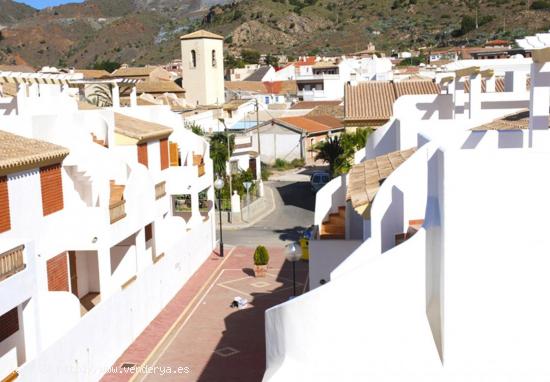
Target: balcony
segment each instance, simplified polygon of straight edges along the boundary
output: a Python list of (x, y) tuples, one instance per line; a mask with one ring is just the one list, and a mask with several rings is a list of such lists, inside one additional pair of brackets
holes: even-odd
[(166, 183), (167, 182), (163, 181), (158, 183), (155, 185), (155, 199), (158, 200), (165, 196), (166, 194), (165, 185), (166, 187)]
[(0, 254), (0, 281), (1, 281), (25, 269), (26, 265), (24, 264), (24, 260), (23, 255), (24, 245), (22, 245)]

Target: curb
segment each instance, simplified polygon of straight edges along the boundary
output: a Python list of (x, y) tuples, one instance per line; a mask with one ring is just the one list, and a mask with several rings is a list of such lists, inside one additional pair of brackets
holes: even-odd
[(251, 221), (244, 224), (230, 225), (226, 223), (222, 226), (224, 230), (238, 230), (251, 227), (255, 224), (260, 220), (264, 218), (273, 212), (276, 208), (274, 196), (272, 187), (264, 185), (264, 189), (269, 190), (271, 197), (271, 207), (255, 218)]

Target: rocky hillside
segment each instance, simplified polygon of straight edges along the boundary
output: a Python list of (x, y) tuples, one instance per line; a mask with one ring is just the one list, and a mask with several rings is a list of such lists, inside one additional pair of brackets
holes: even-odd
[(25, 18), (32, 16), (37, 11), (33, 8), (24, 4), (18, 3), (11, 0), (0, 0), (0, 30), (4, 26), (11, 25)]
[[(245, 48), (259, 50), (265, 53), (308, 54), (343, 54), (364, 49), (369, 41), (375, 43), (377, 48), (386, 52), (423, 46), (476, 45), (491, 39), (499, 38), (511, 40), (529, 33), (550, 29), (550, 0), (486, 0), (480, 1), (446, 0), (264, 0), (88, 0), (83, 3), (48, 8), (39, 12), (8, 0), (0, 0), (0, 25), (4, 17), (9, 25), (0, 32), (0, 63), (28, 63), (35, 66), (48, 65), (87, 67), (102, 61), (126, 62), (131, 64), (160, 63), (179, 57), (179, 35), (198, 28), (204, 28), (226, 36), (226, 48), (234, 54)], [(476, 29), (475, 3), (479, 3)]]

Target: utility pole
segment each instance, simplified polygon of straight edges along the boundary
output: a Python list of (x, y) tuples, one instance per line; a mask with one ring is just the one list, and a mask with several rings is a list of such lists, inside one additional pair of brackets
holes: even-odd
[(264, 195), (264, 191), (261, 170), (261, 144), (260, 140), (259, 111), (259, 102), (257, 97), (256, 100), (255, 104), (256, 114), (256, 128), (257, 132), (258, 150), (258, 156), (257, 160), (260, 162), (255, 164), (260, 166), (260, 172), (258, 182), (258, 196), (263, 197)]

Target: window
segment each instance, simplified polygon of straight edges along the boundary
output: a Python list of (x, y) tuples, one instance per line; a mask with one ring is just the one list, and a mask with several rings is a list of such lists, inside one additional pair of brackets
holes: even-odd
[(197, 65), (196, 52), (195, 50), (191, 50), (191, 66), (192, 68), (196, 68)]
[(142, 164), (147, 167), (148, 167), (148, 160), (147, 143), (145, 142), (146, 143), (141, 143), (137, 145), (137, 152), (138, 162)]
[(46, 216), (55, 212), (63, 209), (63, 195), (62, 184), (61, 165), (59, 164), (49, 166), (40, 168), (40, 174), (41, 188), (43, 212), (43, 216)]
[(163, 170), (169, 167), (169, 161), (168, 144), (168, 140), (169, 139), (165, 138), (160, 140), (160, 150), (161, 166), (161, 170)]
[(212, 67), (216, 67), (217, 65), (216, 55), (216, 51), (214, 50), (212, 50)]
[(153, 236), (153, 230), (152, 223), (151, 223), (145, 226), (145, 242), (152, 240)]

